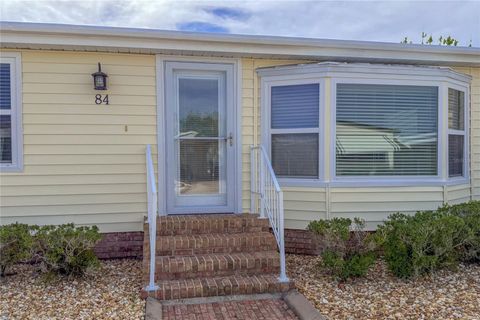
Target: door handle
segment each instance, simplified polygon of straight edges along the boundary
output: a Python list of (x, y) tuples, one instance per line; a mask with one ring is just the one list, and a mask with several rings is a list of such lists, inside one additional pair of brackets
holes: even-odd
[(228, 141), (229, 145), (232, 146), (233, 146), (233, 135), (230, 131), (229, 136), (226, 137), (225, 140)]

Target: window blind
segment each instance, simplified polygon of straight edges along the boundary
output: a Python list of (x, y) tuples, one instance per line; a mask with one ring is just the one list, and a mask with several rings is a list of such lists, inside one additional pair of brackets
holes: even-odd
[(11, 91), (10, 68), (10, 64), (6, 63), (0, 63), (0, 110), (7, 110), (2, 112), (8, 113), (0, 116), (0, 163), (12, 163), (12, 133), (11, 122), (12, 118), (10, 112), (11, 114)]
[(276, 86), (271, 88), (271, 129), (292, 128), (317, 128), (319, 121), (319, 84), (302, 84), (298, 85)]
[(1, 63), (0, 66), (0, 109), (11, 109), (11, 97), (10, 76), (10, 64), (8, 63)]
[(337, 84), (336, 109), (336, 176), (428, 176), (437, 174), (438, 97), (438, 88), (433, 86), (388, 85), (369, 84)]
[(448, 155), (449, 161), (448, 165), (449, 171), (449, 177), (459, 177), (463, 176), (464, 158), (464, 135), (449, 135), (448, 140), (448, 145), (449, 151)]
[(318, 178), (318, 168), (319, 146), (318, 141), (319, 135), (316, 133), (304, 133), (300, 134), (272, 134), (272, 165), (276, 174), (280, 177), (311, 178)]
[(448, 93), (448, 115), (449, 129), (464, 130), (464, 92), (449, 88)]

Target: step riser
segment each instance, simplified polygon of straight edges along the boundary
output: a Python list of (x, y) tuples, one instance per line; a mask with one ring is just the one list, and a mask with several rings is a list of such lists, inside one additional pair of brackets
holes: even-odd
[(243, 255), (219, 256), (207, 256), (199, 258), (194, 257), (190, 257), (171, 259), (165, 257), (157, 259), (156, 272), (156, 280), (166, 280), (193, 279), (201, 277), (229, 276), (234, 275), (253, 275), (278, 273), (280, 265), (278, 255), (270, 252), (264, 255), (247, 256)]
[(260, 235), (256, 234), (249, 234), (243, 237), (219, 237), (214, 235), (210, 236), (186, 237), (179, 238), (164, 236), (157, 238), (156, 249), (157, 255), (164, 256), (187, 255), (221, 253), (257, 252), (266, 251), (277, 251), (277, 246), (276, 241), (272, 234), (268, 233), (264, 235)]
[(227, 279), (219, 280), (208, 278), (206, 279), (198, 280), (185, 280), (184, 282), (172, 285), (170, 284), (161, 284), (159, 290), (149, 293), (150, 295), (160, 300), (184, 299), (205, 297), (220, 296), (271, 293), (279, 293), (286, 292), (292, 288), (292, 284), (290, 283), (267, 282), (261, 279), (257, 281), (250, 282)]
[(208, 217), (202, 216), (194, 217), (190, 216), (166, 217), (160, 217), (157, 222), (157, 236), (187, 235), (216, 234), (252, 232), (269, 232), (269, 223), (267, 219), (258, 219), (257, 216), (246, 215), (238, 216), (232, 215), (224, 216), (217, 216), (212, 215)]

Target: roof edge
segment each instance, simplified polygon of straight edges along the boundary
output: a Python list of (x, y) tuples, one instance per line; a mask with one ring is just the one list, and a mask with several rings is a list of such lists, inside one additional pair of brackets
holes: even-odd
[[(372, 58), (389, 59), (388, 53), (395, 52), (410, 60), (429, 61), (429, 54), (432, 62), (460, 63), (465, 65), (472, 64), (480, 66), (480, 48), (472, 47), (450, 47), (435, 45), (423, 45), (351, 40), (339, 40), (255, 35), (219, 34), (134, 28), (93, 26), (83, 25), (31, 23), (0, 21), (0, 32), (2, 36), (2, 47), (10, 47), (33, 44), (41, 48), (55, 45), (62, 48), (62, 43), (56, 43), (55, 38), (67, 39), (70, 37), (76, 40), (83, 39), (83, 43), (78, 43), (74, 41), (63, 43), (63, 48), (68, 49), (76, 46), (109, 47), (120, 45), (125, 49), (149, 49), (153, 52), (162, 51), (160, 45), (168, 42), (171, 46), (164, 49), (186, 51), (193, 49), (185, 43), (195, 44), (193, 48), (201, 44), (206, 44), (197, 51), (210, 52), (217, 52), (226, 51), (221, 47), (229, 47), (227, 51), (241, 55), (282, 55), (294, 57), (329, 58), (369, 58), (368, 53), (375, 53)], [(402, 57), (395, 57), (390, 61), (398, 61)], [(110, 39), (110, 43), (104, 42), (105, 38)]]

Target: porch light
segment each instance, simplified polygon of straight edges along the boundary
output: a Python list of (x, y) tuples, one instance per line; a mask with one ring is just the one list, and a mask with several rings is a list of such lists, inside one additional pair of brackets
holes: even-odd
[(98, 71), (92, 74), (94, 81), (94, 89), (97, 90), (107, 90), (107, 79), (108, 75), (105, 73), (101, 71), (101, 65), (102, 64), (98, 63)]

